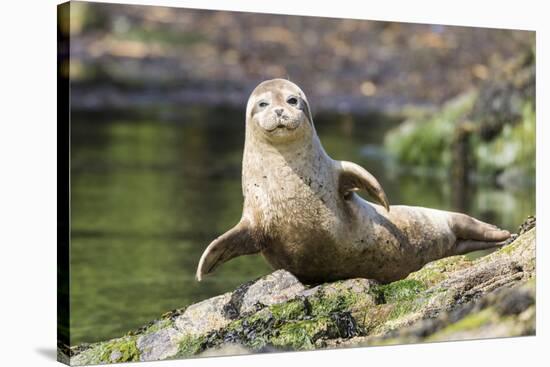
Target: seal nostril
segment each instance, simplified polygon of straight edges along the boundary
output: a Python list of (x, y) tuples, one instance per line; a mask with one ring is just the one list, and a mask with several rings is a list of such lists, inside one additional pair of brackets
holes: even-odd
[(281, 108), (276, 108), (278, 109), (274, 109), (274, 111), (276, 114), (276, 115), (280, 117), (282, 114), (284, 110)]

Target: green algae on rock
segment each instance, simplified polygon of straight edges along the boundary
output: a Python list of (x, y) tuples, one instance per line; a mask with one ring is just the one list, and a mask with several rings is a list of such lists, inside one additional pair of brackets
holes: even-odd
[(351, 279), (313, 286), (302, 285), (290, 272), (280, 270), (240, 286), (236, 290), (163, 315), (160, 319), (152, 322), (120, 338), (71, 348), (69, 360), (72, 365), (97, 364), (132, 361), (144, 361), (246, 353), (376, 345), (507, 336), (532, 335), (535, 331), (535, 248), (536, 230), (533, 218), (511, 244), (487, 256), (473, 260), (463, 256), (456, 256), (433, 262), (402, 280), (383, 285), (368, 279)]
[(98, 343), (73, 357), (70, 358), (70, 365), (95, 364), (99, 364), (125, 362), (139, 361), (140, 351), (137, 346), (135, 336), (126, 336), (121, 338), (115, 339), (105, 342)]

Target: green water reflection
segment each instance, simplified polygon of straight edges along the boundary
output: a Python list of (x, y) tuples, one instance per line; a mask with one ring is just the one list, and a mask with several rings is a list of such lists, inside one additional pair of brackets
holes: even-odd
[[(270, 268), (260, 256), (241, 257), (226, 264), (200, 284), (194, 280), (194, 271), (202, 251), (211, 240), (236, 223), (240, 217), (242, 205), (240, 170), (244, 137), (242, 111), (206, 108), (179, 111), (168, 116), (151, 112), (142, 116), (119, 114), (72, 114), (71, 170), (72, 230), (71, 255), (71, 344), (96, 341), (118, 336), (157, 317), (162, 313), (230, 290), (241, 283), (270, 272)], [(475, 187), (467, 202), (453, 203), (450, 184), (438, 178), (421, 178), (392, 169), (375, 154), (365, 154), (365, 146), (374, 147), (382, 143), (384, 131), (392, 125), (391, 121), (378, 118), (352, 118), (348, 116), (319, 116), (316, 120), (317, 129), (327, 151), (333, 158), (351, 160), (363, 165), (380, 179), (392, 204), (420, 205), (446, 209), (459, 209), (509, 229), (515, 229), (527, 215), (535, 213), (534, 186), (511, 192), (480, 184)]]

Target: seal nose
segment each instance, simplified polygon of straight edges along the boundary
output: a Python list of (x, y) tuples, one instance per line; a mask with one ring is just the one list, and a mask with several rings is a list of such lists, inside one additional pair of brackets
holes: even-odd
[(284, 111), (284, 109), (282, 108), (278, 108), (274, 109), (275, 114), (279, 117), (281, 117)]

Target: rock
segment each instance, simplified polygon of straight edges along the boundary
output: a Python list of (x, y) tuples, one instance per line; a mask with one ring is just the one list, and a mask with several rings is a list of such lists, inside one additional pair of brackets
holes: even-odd
[(163, 360), (176, 354), (178, 350), (179, 335), (181, 335), (175, 327), (167, 327), (156, 332), (140, 336), (137, 341), (137, 346), (140, 351), (140, 361), (146, 361)]
[(207, 356), (290, 350), (302, 350), (332, 347), (344, 347), (511, 336), (532, 335), (535, 331), (535, 246), (536, 230), (534, 217), (523, 225), (519, 236), (507, 246), (475, 261), (461, 255), (433, 262), (403, 280), (383, 285), (369, 279), (351, 279), (309, 287), (302, 284), (289, 272), (281, 270), (242, 285), (234, 291), (191, 305), (187, 309), (168, 312), (160, 319), (150, 323), (124, 337), (94, 344), (75, 346), (70, 349), (70, 362), (75, 365), (135, 361), (146, 361), (195, 356)]
[(178, 329), (194, 336), (202, 335), (213, 330), (219, 329), (227, 325), (231, 320), (225, 317), (224, 306), (230, 302), (232, 294), (227, 292), (226, 294), (209, 299), (190, 306), (186, 310), (183, 315), (179, 316), (175, 319), (175, 324)]
[(264, 277), (248, 286), (242, 297), (240, 305), (239, 313), (246, 314), (255, 311), (257, 304), (267, 306), (287, 301), (297, 296), (305, 289), (304, 285), (299, 282), (298, 279), (288, 272), (283, 270), (278, 270), (271, 274)]
[(231, 343), (227, 343), (219, 346), (220, 347), (213, 348), (206, 350), (199, 355), (202, 357), (226, 356), (249, 354), (252, 352), (250, 350), (240, 345)]
[(388, 345), (410, 343), (417, 343), (425, 341), (447, 341), (529, 335), (535, 335), (535, 281), (529, 281), (511, 288), (504, 288), (482, 297), (478, 302), (474, 302), (463, 305), (451, 311), (445, 311), (435, 318), (427, 318), (402, 329), (396, 330), (380, 336), (354, 338), (344, 341), (338, 340), (334, 342), (333, 346), (355, 346)]
[(246, 283), (238, 287), (235, 291), (203, 301), (199, 303), (189, 306), (181, 316), (176, 317), (175, 322), (176, 327), (183, 332), (197, 336), (222, 328), (238, 317), (255, 311), (259, 308), (287, 301), (295, 297), (306, 288), (291, 273), (280, 270), (254, 281)]
[[(184, 310), (176, 310), (165, 313), (162, 319), (154, 321), (130, 333), (124, 338), (85, 346), (83, 345), (71, 348), (74, 353), (70, 360), (75, 365), (135, 361), (148, 361), (168, 359), (180, 355), (192, 355), (203, 351), (199, 342), (202, 337), (226, 327), (234, 320), (247, 314), (254, 314), (259, 309), (285, 302), (295, 298), (306, 289), (291, 273), (280, 270), (256, 280), (243, 284), (234, 291), (223, 294), (189, 306)], [(243, 347), (239, 348), (233, 345), (229, 346), (218, 343), (210, 354), (214, 352), (240, 354), (249, 351)]]
[(531, 229), (535, 227), (536, 223), (536, 218), (533, 216), (528, 216), (524, 222), (520, 225), (519, 230), (519, 234), (521, 235), (527, 232)]
[(91, 345), (84, 350), (70, 357), (70, 365), (86, 365), (91, 364), (114, 363), (132, 361), (137, 361), (141, 352), (136, 345), (136, 336), (126, 336), (121, 338), (117, 338), (109, 341), (96, 343)]
[(536, 169), (535, 129), (536, 125), (535, 80), (535, 55), (532, 48), (504, 63), (501, 68), (495, 68), (494, 73), (477, 87), (464, 92), (449, 100), (434, 111), (423, 114), (414, 114), (399, 125), (389, 130), (384, 139), (384, 147), (393, 159), (393, 165), (401, 169), (406, 169), (421, 175), (433, 174), (438, 171), (451, 174), (451, 181), (459, 192), (466, 190), (468, 181), (475, 179), (489, 180), (511, 190), (534, 186)]

